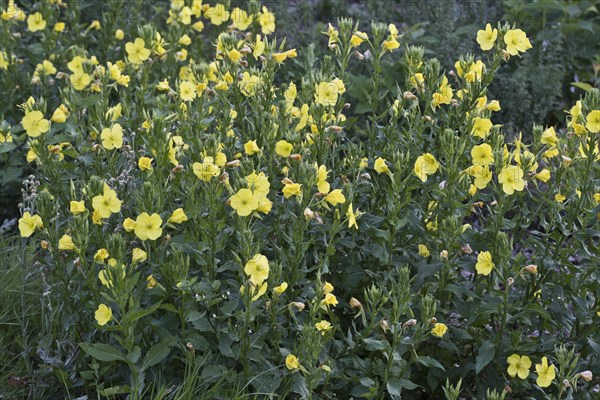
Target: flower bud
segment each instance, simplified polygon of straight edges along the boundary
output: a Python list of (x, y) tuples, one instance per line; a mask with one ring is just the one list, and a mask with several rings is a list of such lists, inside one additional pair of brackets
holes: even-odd
[(436, 317), (432, 317), (429, 321), (430, 324), (434, 324), (437, 323), (437, 319)]
[(572, 161), (572, 159), (571, 158), (566, 156), (562, 156), (563, 161), (563, 165), (566, 167), (569, 167)]
[(446, 250), (442, 250), (440, 253), (440, 258), (446, 260), (448, 259), (448, 251)]
[(307, 206), (304, 210), (304, 214), (305, 218), (310, 219), (314, 218), (315, 216), (314, 212), (309, 208)]
[(293, 302), (289, 304), (294, 307), (299, 311), (303, 311), (305, 307), (305, 304), (301, 302)]
[(359, 60), (364, 60), (365, 56), (361, 53), (359, 51), (355, 51), (354, 54)]
[(349, 303), (352, 308), (362, 308), (362, 305), (356, 298), (352, 297)]
[(238, 159), (237, 159), (226, 163), (225, 166), (228, 167), (237, 167), (241, 165), (241, 161)]
[(193, 344), (190, 342), (189, 341), (186, 345), (187, 349), (191, 351), (195, 350), (194, 349)]
[(295, 160), (300, 160), (302, 159), (302, 155), (298, 154), (291, 154), (289, 157), (290, 159)]
[(461, 247), (461, 251), (465, 254), (471, 254), (473, 252), (469, 244), (466, 244)]
[(532, 274), (537, 274), (537, 265), (532, 264), (527, 266), (526, 265), (525, 270), (528, 272)]
[(416, 325), (417, 321), (416, 319), (410, 319), (404, 323), (403, 326), (404, 327), (410, 327)]
[(510, 277), (506, 280), (508, 281), (506, 282), (509, 287), (513, 285), (514, 283), (514, 278)]
[(578, 375), (578, 377), (588, 382), (592, 381), (593, 377), (593, 375), (591, 371), (587, 370), (586, 371), (580, 372)]
[(409, 100), (416, 100), (417, 98), (417, 96), (413, 93), (409, 91), (405, 91), (402, 96), (404, 99)]
[(389, 324), (386, 319), (382, 319), (380, 322), (380, 326), (383, 331), (385, 332), (389, 331)]

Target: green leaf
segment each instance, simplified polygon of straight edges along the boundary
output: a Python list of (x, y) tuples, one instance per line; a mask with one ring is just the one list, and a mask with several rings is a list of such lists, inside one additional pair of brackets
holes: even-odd
[(431, 357), (427, 356), (421, 356), (416, 359), (416, 361), (428, 367), (433, 367), (438, 368), (444, 371), (445, 371), (445, 368), (436, 360)]
[(167, 357), (170, 352), (171, 340), (166, 340), (152, 347), (147, 353), (142, 363), (141, 368), (142, 371), (152, 366), (157, 364)]
[(479, 350), (478, 356), (476, 358), (476, 374), (480, 374), (478, 373), (493, 360), (495, 353), (496, 348), (494, 344), (490, 341), (485, 341), (482, 345)]
[(119, 394), (128, 394), (131, 392), (131, 388), (128, 386), (112, 386), (114, 387), (107, 388), (99, 391), (100, 394), (106, 396), (113, 396)]
[(581, 89), (587, 92), (589, 92), (592, 88), (593, 90), (593, 86), (587, 83), (583, 82), (571, 82), (571, 85)]
[(17, 144), (13, 142), (6, 142), (0, 145), (0, 154), (9, 152), (17, 148)]
[(85, 353), (96, 359), (100, 361), (104, 361), (108, 362), (113, 361), (118, 361), (127, 362), (126, 355), (113, 346), (106, 344), (102, 343), (92, 344), (84, 342), (78, 345), (83, 349)]
[(387, 391), (390, 396), (391, 399), (397, 400), (401, 399), (401, 391), (402, 389), (400, 380), (397, 378), (390, 378), (386, 386)]

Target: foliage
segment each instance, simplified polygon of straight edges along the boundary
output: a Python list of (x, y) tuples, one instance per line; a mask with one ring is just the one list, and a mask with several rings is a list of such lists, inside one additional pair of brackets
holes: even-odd
[[(253, 2), (241, 9), (183, 1), (155, 5), (151, 18), (122, 26), (123, 9), (110, 2), (97, 19), (82, 25), (78, 9), (52, 0), (22, 10), (14, 7), (3, 24), (2, 49), (6, 63), (3, 75), (31, 82), (32, 96), (10, 106), (4, 122), (13, 142), (0, 144), (5, 153), (35, 165), (33, 176), (24, 181), (19, 223), (22, 258), (30, 257), (43, 282), (41, 330), (35, 368), (26, 369), (32, 397), (145, 398), (406, 398), (535, 398), (540, 399), (593, 398), (600, 372), (600, 289), (598, 285), (600, 92), (593, 88), (567, 112), (564, 130), (535, 125), (524, 135), (512, 135), (490, 118), (507, 105), (493, 99), (489, 90), (495, 75), (534, 51), (524, 32), (507, 24), (483, 26), (468, 39), (478, 44), (476, 55), (454, 55), (454, 71), (446, 73), (438, 59), (427, 57), (423, 47), (407, 46), (394, 24), (361, 25), (347, 18), (327, 25), (315, 44), (294, 48), (281, 35), (280, 21), (265, 7)], [(33, 357), (33, 349), (23, 345), (25, 357)], [(48, 387), (61, 387), (61, 394), (49, 394)], [(52, 371), (53, 377), (35, 372)]]

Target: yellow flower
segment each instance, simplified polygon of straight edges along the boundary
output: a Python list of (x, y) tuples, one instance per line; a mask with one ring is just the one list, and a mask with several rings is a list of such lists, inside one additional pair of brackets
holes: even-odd
[[(179, 94), (182, 100), (186, 101), (190, 101), (194, 100), (197, 96), (196, 91), (196, 86), (193, 82), (189, 81), (184, 81), (180, 83), (179, 90)], [(168, 82), (167, 85), (168, 87)]]
[(25, 114), (21, 122), (24, 129), (29, 137), (37, 137), (49, 130), (49, 121), (44, 118), (42, 112), (38, 111), (30, 111)]
[(593, 133), (597, 133), (600, 132), (600, 110), (593, 110), (587, 115), (586, 120), (586, 125), (585, 125), (588, 130)]
[(471, 151), (471, 155), (473, 160), (473, 164), (478, 165), (488, 165), (494, 162), (492, 147), (489, 144), (485, 143), (483, 144), (474, 146)]
[(264, 5), (262, 8), (262, 13), (258, 16), (258, 21), (261, 26), (261, 30), (263, 34), (267, 35), (273, 33), (275, 30), (275, 15), (269, 11)]
[(70, 212), (75, 215), (77, 215), (85, 212), (86, 210), (85, 204), (83, 200), (79, 201), (70, 201)]
[(231, 207), (235, 210), (239, 216), (246, 216), (250, 215), (253, 211), (257, 209), (259, 205), (259, 198), (249, 189), (243, 188), (230, 198), (230, 203)]
[(387, 164), (385, 159), (378, 157), (375, 161), (374, 165), (374, 169), (380, 174), (383, 173), (387, 173), (389, 172), (389, 168)]
[(247, 155), (252, 155), (260, 152), (261, 150), (258, 146), (256, 142), (256, 140), (252, 140), (247, 142), (244, 144), (244, 149)]
[(68, 251), (77, 249), (73, 242), (71, 236), (65, 234), (61, 237), (59, 241), (58, 248), (60, 250), (64, 250)]
[(323, 335), (325, 335), (327, 331), (331, 330), (333, 328), (331, 323), (330, 322), (326, 320), (321, 320), (323, 321), (318, 322), (315, 324), (315, 328)]
[(135, 64), (139, 64), (148, 59), (150, 55), (151, 51), (145, 47), (145, 41), (141, 38), (136, 38), (134, 42), (128, 42), (125, 47), (128, 55), (128, 59), (131, 63)]
[(557, 193), (554, 198), (558, 203), (563, 203), (566, 199), (567, 198), (563, 195), (559, 193)]
[(270, 268), (269, 267), (268, 259), (264, 255), (260, 254), (256, 254), (252, 259), (247, 262), (244, 268), (244, 271), (249, 278), (253, 285), (258, 286), (262, 284), (268, 277)]
[(95, 262), (104, 263), (104, 260), (109, 257), (109, 253), (106, 248), (101, 248), (96, 252), (94, 256), (94, 260)]
[(326, 281), (323, 286), (323, 293), (325, 294), (332, 293), (334, 289), (334, 287), (331, 283)]
[(286, 367), (290, 370), (295, 370), (299, 369), (300, 365), (298, 358), (292, 354), (288, 354), (285, 360)]
[(30, 32), (34, 32), (42, 30), (44, 30), (46, 26), (46, 20), (45, 22), (43, 15), (39, 12), (35, 12), (37, 13), (32, 14), (27, 17), (27, 21), (28, 29)]
[(430, 256), (430, 252), (427, 246), (423, 244), (419, 244), (418, 247), (418, 253), (423, 257), (428, 257)]
[(128, 232), (134, 231), (136, 227), (136, 221), (135, 221), (129, 217), (124, 220), (123, 225), (124, 229)]
[(537, 179), (543, 182), (547, 182), (551, 177), (551, 172), (547, 169), (543, 169), (543, 170), (536, 174), (535, 177)]
[(433, 155), (429, 153), (419, 156), (415, 162), (414, 168), (414, 172), (417, 177), (423, 182), (427, 181), (428, 176), (433, 174), (438, 170), (439, 164)]
[(540, 141), (543, 145), (544, 144), (551, 146), (557, 146), (558, 144), (558, 140), (557, 136), (553, 127), (550, 127), (543, 132)]
[(443, 337), (446, 333), (448, 329), (446, 325), (443, 323), (435, 323), (433, 329), (432, 327), (431, 333), (435, 336), (439, 337)]
[(490, 119), (475, 117), (473, 127), (471, 133), (475, 136), (482, 138), (480, 139), (484, 139), (488, 136), (493, 125)]
[(95, 318), (98, 324), (98, 325), (103, 326), (109, 322), (112, 318), (112, 309), (103, 304), (100, 304), (98, 308), (95, 312)]
[(121, 209), (121, 201), (117, 197), (117, 193), (113, 190), (105, 183), (104, 186), (104, 190), (103, 194), (92, 197), (92, 207), (99, 212), (102, 218), (108, 218), (113, 213), (118, 213)]
[(495, 41), (496, 41), (498, 32), (497, 29), (492, 29), (490, 24), (488, 23), (486, 26), (485, 30), (479, 30), (477, 33), (477, 42), (480, 46), (483, 51), (487, 51), (491, 49), (494, 45)]
[(212, 157), (205, 157), (202, 164), (197, 162), (192, 165), (193, 173), (200, 179), (204, 181), (210, 181), (214, 177), (218, 176), (220, 173), (220, 168), (214, 164)]
[(532, 47), (532, 46), (529, 40), (526, 36), (525, 32), (520, 29), (516, 29), (514, 30), (509, 30), (504, 36), (504, 41), (507, 46), (506, 50), (510, 55), (514, 56), (519, 54), (519, 52), (523, 53)]
[(285, 51), (285, 52), (273, 53), (273, 57), (276, 62), (278, 63), (282, 63), (288, 58), (293, 58), (297, 57), (297, 54), (296, 49), (292, 49)]
[(147, 260), (147, 254), (143, 249), (139, 248), (134, 248), (132, 252), (132, 263), (134, 264), (143, 262)]
[(138, 162), (138, 167), (143, 171), (152, 171), (153, 169), (152, 165), (153, 159), (148, 157), (141, 157)]
[(90, 84), (91, 80), (91, 78), (89, 74), (81, 72), (82, 73), (75, 73), (70, 76), (70, 81), (73, 86), (76, 90), (80, 91), (86, 88)]
[(115, 149), (120, 149), (123, 144), (123, 132), (122, 128), (120, 124), (116, 124), (109, 128), (104, 128), (102, 131), (100, 136), (102, 140), (102, 144), (104, 148), (108, 150)]
[(332, 191), (325, 197), (325, 201), (326, 201), (333, 206), (336, 206), (337, 204), (341, 204), (345, 203), (346, 199), (341, 190), (342, 189), (336, 189)]
[(353, 47), (358, 47), (361, 43), (362, 45), (363, 41), (368, 40), (368, 36), (366, 33), (359, 31), (355, 31), (357, 32), (354, 32), (350, 40), (350, 42)]
[(40, 229), (43, 228), (43, 224), (42, 220), (40, 216), (36, 214), (32, 216), (29, 212), (25, 212), (18, 222), (18, 225), (21, 237), (28, 237), (32, 235), (36, 229)]
[(277, 294), (281, 294), (288, 288), (288, 284), (287, 282), (283, 282), (278, 286), (273, 289), (273, 291)]
[(287, 183), (282, 190), (283, 193), (285, 198), (288, 198), (292, 196), (300, 196), (302, 195), (301, 186), (303, 185), (296, 183)]
[(275, 150), (276, 154), (282, 157), (288, 157), (291, 153), (293, 149), (293, 145), (285, 140), (281, 140), (276, 143)]
[(213, 7), (210, 7), (205, 13), (206, 17), (210, 18), (212, 24), (218, 26), (225, 22), (229, 19), (230, 13), (226, 9), (223, 4), (218, 4)]
[(355, 212), (354, 214), (354, 212), (352, 203), (350, 203), (347, 211), (346, 215), (348, 219), (348, 227), (351, 228), (354, 226), (357, 230), (358, 228)]
[(134, 233), (140, 240), (144, 241), (148, 239), (155, 240), (161, 236), (162, 232), (161, 223), (162, 225), (162, 220), (159, 215), (155, 213), (151, 215), (145, 212), (136, 217)]
[(179, 209), (174, 210), (171, 216), (168, 221), (168, 222), (177, 223), (182, 223), (188, 220), (187, 216), (182, 208), (177, 208)]
[(514, 190), (520, 191), (524, 190), (525, 186), (525, 182), (523, 179), (524, 173), (520, 167), (511, 165), (503, 168), (498, 177), (498, 181), (502, 184), (503, 190), (506, 194), (510, 195), (514, 194)]
[(338, 85), (334, 82), (320, 82), (316, 88), (315, 97), (316, 103), (325, 106), (329, 106), (333, 107), (337, 102), (338, 98), (338, 94), (340, 93)]
[(233, 50), (229, 50), (227, 53), (228, 58), (232, 60), (235, 63), (242, 58), (242, 54), (236, 49), (231, 49)]
[(550, 386), (556, 375), (554, 365), (548, 365), (547, 357), (543, 356), (541, 364), (536, 364), (535, 368), (538, 375), (536, 382), (539, 387), (544, 388)]
[(150, 289), (154, 288), (157, 284), (157, 282), (153, 275), (149, 275), (146, 279), (147, 281), (147, 288)]
[(506, 359), (509, 365), (507, 370), (508, 374), (512, 377), (518, 376), (522, 379), (526, 379), (529, 375), (529, 370), (532, 364), (531, 359), (527, 356), (520, 356), (516, 354), (512, 354), (511, 356)]
[(63, 32), (65, 28), (65, 23), (63, 22), (58, 22), (54, 25), (53, 30), (56, 32)]
[(231, 15), (231, 19), (233, 27), (239, 30), (244, 31), (249, 27), (253, 20), (252, 16), (249, 16), (247, 12), (237, 7), (232, 10)]
[(480, 274), (486, 276), (490, 274), (494, 268), (494, 264), (492, 260), (492, 256), (490, 252), (484, 251), (479, 253), (477, 260), (476, 267), (476, 271)]
[(69, 114), (69, 112), (67, 108), (64, 104), (61, 104), (54, 112), (51, 118), (52, 123), (53, 122), (60, 123), (64, 123), (66, 120)]
[(116, 40), (123, 40), (124, 38), (124, 31), (120, 29), (118, 29), (115, 31), (115, 35), (114, 35)]
[(320, 303), (322, 307), (327, 307), (331, 305), (336, 306), (338, 303), (338, 301), (335, 295), (331, 293), (326, 293), (324, 298)]
[(329, 193), (330, 189), (330, 185), (327, 181), (328, 172), (325, 165), (322, 165), (318, 167), (317, 166), (316, 162), (314, 167), (317, 167), (317, 186), (319, 192), (325, 194)]

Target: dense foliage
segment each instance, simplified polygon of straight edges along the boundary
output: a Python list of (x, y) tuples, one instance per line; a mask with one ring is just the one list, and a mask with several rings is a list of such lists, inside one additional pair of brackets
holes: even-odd
[(272, 9), (254, 2), (240, 7), (180, 0), (167, 4), (156, 3), (148, 18), (125, 24), (123, 8), (145, 5), (109, 2), (96, 21), (81, 25), (81, 9), (58, 1), (44, 1), (27, 8), (11, 3), (3, 10), (0, 71), (11, 96), (23, 96), (19, 84), (26, 76), (32, 91), (14, 105), (4, 101), (0, 152), (10, 159), (25, 158), (33, 168), (24, 183), (19, 222), (19, 261), (41, 281), (42, 312), (37, 346), (28, 346), (21, 356), (28, 361), (26, 377), (11, 376), (5, 393), (25, 393), (32, 398), (302, 398), (591, 399), (597, 396), (600, 359), (599, 219), (600, 215), (600, 92), (592, 88), (568, 107), (562, 129), (534, 124), (522, 134), (502, 125), (502, 111), (507, 105), (493, 97), (492, 85), (535, 49), (524, 30), (509, 24), (482, 24), (470, 38), (475, 53), (453, 54), (452, 71), (419, 47), (407, 45), (395, 24), (360, 24), (345, 17), (326, 25), (315, 43), (290, 45)]

